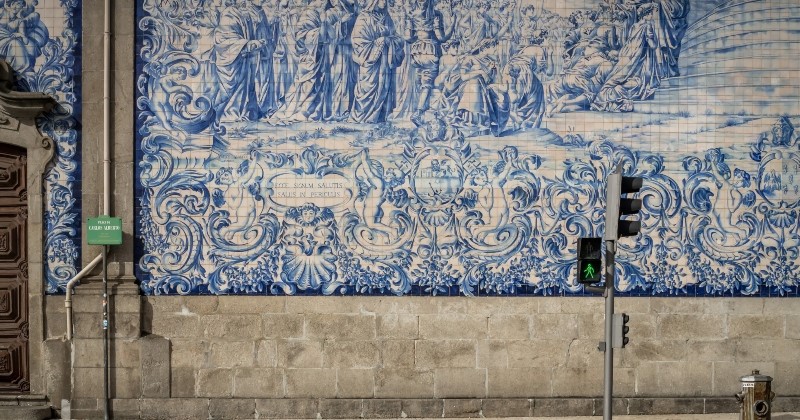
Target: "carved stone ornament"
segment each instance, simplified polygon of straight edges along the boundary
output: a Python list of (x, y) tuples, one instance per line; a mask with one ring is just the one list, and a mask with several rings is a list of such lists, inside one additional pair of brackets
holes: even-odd
[(12, 90), (14, 81), (13, 72), (9, 64), (5, 60), (0, 60), (0, 125), (5, 125), (9, 123), (7, 115), (18, 119), (33, 119), (41, 113), (49, 111), (56, 105), (56, 101), (47, 94), (40, 92), (21, 92)]

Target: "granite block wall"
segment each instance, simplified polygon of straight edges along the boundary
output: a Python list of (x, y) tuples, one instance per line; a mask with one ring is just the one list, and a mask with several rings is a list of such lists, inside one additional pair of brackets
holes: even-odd
[[(523, 298), (351, 297), (167, 297), (141, 297), (141, 339), (115, 331), (113, 345), (112, 403), (125, 413), (151, 417), (169, 412), (181, 418), (225, 410), (232, 417), (306, 418), (401, 417), (444, 417), (456, 415), (513, 416), (598, 414), (602, 406), (602, 354), (596, 347), (602, 336), (602, 299), (575, 297)], [(795, 327), (800, 311), (795, 299), (745, 298), (626, 298), (617, 299), (617, 311), (631, 315), (631, 343), (615, 353), (615, 410), (622, 414), (738, 412), (738, 406), (732, 396), (742, 388), (738, 379), (756, 369), (774, 378), (772, 386), (777, 395), (776, 411), (797, 411), (800, 400), (798, 356), (800, 340)], [(96, 413), (102, 406), (98, 396), (100, 340), (89, 335), (76, 338), (72, 413)], [(89, 318), (95, 297), (76, 295), (76, 302), (83, 300)]]

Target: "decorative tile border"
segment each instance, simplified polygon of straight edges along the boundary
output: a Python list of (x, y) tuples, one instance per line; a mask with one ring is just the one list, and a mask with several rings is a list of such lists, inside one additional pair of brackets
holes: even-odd
[[(346, 1), (327, 9), (316, 3), (303, 7), (257, 7), (263, 2), (245, 2), (218, 6), (145, 1), (137, 7), (137, 152), (136, 273), (145, 294), (249, 294), (550, 295), (583, 293), (574, 276), (574, 238), (602, 234), (604, 178), (620, 162), (626, 175), (645, 176), (643, 235), (620, 243), (617, 289), (631, 295), (798, 295), (798, 220), (800, 159), (795, 118), (709, 112), (623, 113), (640, 103), (657, 109), (678, 74), (679, 48), (659, 49), (664, 67), (648, 71), (650, 56), (634, 48), (653, 22), (640, 16), (628, 28), (627, 41), (615, 46), (599, 35), (620, 20), (609, 12), (560, 14), (486, 3), (495, 21), (480, 18), (459, 2), (452, 18), (442, 8), (418, 10), (411, 23), (400, 23), (401, 7), (376, 0), (357, 6)], [(635, 13), (673, 13), (665, 30), (679, 41), (687, 29), (688, 1), (661, 1)], [(523, 29), (530, 45), (515, 52), (502, 34), (503, 23), (526, 18), (533, 27)], [(433, 20), (472, 36), (447, 44), (436, 27), (425, 32)], [(604, 79), (593, 86), (574, 72), (603, 68)], [(404, 41), (399, 28), (404, 25), (421, 33)], [(417, 44), (422, 32), (438, 38)], [(381, 40), (369, 38), (373, 30), (386, 34)], [(718, 74), (709, 80), (727, 82)]]

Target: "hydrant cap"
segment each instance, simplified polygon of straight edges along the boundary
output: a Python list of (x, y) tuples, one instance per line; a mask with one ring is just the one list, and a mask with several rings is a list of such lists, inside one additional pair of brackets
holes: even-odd
[(770, 382), (774, 379), (772, 377), (765, 375), (761, 375), (758, 370), (753, 370), (751, 375), (742, 376), (740, 380), (742, 382)]

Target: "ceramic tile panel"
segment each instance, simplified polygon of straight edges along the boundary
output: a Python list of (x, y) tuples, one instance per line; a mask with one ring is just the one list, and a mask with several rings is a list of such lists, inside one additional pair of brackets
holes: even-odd
[(45, 174), (45, 262), (46, 289), (48, 293), (62, 292), (66, 282), (77, 273), (80, 260), (81, 233), (80, 228), (80, 164), (81, 160), (80, 145), (80, 65), (81, 10), (79, 0), (6, 0), (0, 3), (0, 58), (8, 62), (15, 73), (16, 83), (15, 90), (30, 92), (44, 92), (55, 98), (59, 105), (52, 111), (41, 117), (39, 126), (43, 134), (53, 139), (57, 147), (56, 156)]
[(136, 273), (145, 294), (463, 295), (557, 295), (585, 293), (575, 277), (576, 238), (604, 234), (605, 178), (619, 164), (626, 175), (644, 176), (642, 234), (619, 242), (616, 288), (629, 295), (798, 296), (800, 173), (797, 126), (800, 121), (800, 65), (796, 59), (800, 37), (791, 24), (800, 16), (800, 3), (790, 1), (556, 0), (143, 0), (136, 9)]

